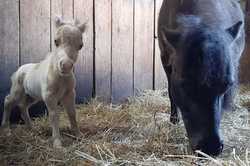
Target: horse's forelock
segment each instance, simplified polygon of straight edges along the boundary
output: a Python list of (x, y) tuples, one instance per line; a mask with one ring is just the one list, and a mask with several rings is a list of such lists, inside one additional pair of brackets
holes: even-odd
[(190, 28), (194, 28), (199, 27), (202, 23), (202, 19), (200, 17), (193, 15), (178, 15), (177, 17), (177, 21), (179, 28), (185, 29), (188, 28), (188, 29)]

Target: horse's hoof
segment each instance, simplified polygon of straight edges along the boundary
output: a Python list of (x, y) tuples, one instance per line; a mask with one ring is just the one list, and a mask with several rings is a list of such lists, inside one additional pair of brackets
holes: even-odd
[(75, 136), (79, 138), (80, 136), (81, 138), (81, 133), (79, 129), (75, 131)]
[(175, 116), (170, 116), (170, 121), (171, 123), (177, 125), (175, 124), (179, 124), (180, 120), (178, 116), (177, 117)]

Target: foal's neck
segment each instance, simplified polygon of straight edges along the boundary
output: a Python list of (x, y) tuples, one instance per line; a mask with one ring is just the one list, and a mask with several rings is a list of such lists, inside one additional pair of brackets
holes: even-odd
[(53, 72), (53, 75), (58, 78), (68, 78), (72, 76), (73, 74), (73, 72), (72, 72), (68, 74), (62, 74), (59, 69), (59, 62), (60, 58), (58, 54), (59, 50), (58, 49), (54, 49), (56, 50), (52, 51), (50, 57), (51, 55), (50, 60), (51, 72)]

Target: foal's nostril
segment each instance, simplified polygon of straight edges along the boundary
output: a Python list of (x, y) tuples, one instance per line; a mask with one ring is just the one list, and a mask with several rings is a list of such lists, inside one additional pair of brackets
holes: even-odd
[(83, 45), (82, 43), (79, 47), (79, 51), (83, 46)]
[(70, 72), (71, 71), (73, 67), (73, 63), (66, 61), (62, 61), (64, 60), (60, 61), (60, 67), (63, 72)]

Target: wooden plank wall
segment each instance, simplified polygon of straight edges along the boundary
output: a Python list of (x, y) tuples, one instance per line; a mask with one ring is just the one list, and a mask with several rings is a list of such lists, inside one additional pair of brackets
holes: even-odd
[(240, 74), (240, 81), (243, 83), (249, 83), (250, 81), (250, 73), (249, 69), (250, 63), (250, 0), (245, 0), (243, 4), (245, 7), (245, 13), (246, 27), (245, 25), (246, 33), (246, 44), (245, 49), (243, 55), (241, 59)]
[(157, 89), (166, 87), (166, 77), (161, 65), (159, 50), (157, 40), (157, 19), (162, 0), (42, 0), (32, 0), (10, 0), (6, 1), (2, 0), (0, 3), (0, 19), (1, 23), (0, 30), (0, 78), (2, 81), (0, 85), (0, 101), (2, 102), (10, 87), (10, 76), (20, 65), (33, 62), (38, 62), (45, 57), (48, 52), (54, 50), (54, 36), (55, 32), (54, 17), (60, 16), (67, 21), (75, 19), (82, 21), (87, 21), (87, 32), (83, 35), (84, 47), (80, 53), (79, 60), (76, 66), (75, 71), (77, 79), (77, 100), (80, 102), (88, 101), (91, 97), (99, 97), (105, 101), (120, 102), (142, 90), (149, 89)]
[(153, 87), (153, 75), (154, 69), (153, 71), (154, 53), (154, 18), (154, 8), (151, 6), (154, 6), (154, 0), (147, 0), (141, 1), (135, 0), (134, 9), (134, 93), (136, 94), (142, 90), (147, 89), (152, 89)]
[(3, 100), (7, 93), (8, 93), (10, 86), (10, 77), (12, 73), (16, 70), (19, 65), (19, 52), (20, 54), (19, 43), (20, 40), (19, 35), (19, 3), (15, 0), (10, 0), (6, 1), (1, 1), (0, 4), (0, 23), (1, 21), (0, 30), (0, 37), (1, 35), (0, 44), (0, 81), (1, 79), (0, 87), (0, 91), (1, 107), (3, 104)]
[(160, 10), (161, 5), (163, 1), (164, 0), (156, 0), (155, 3), (155, 33), (155, 43), (154, 48), (155, 46), (154, 69), (154, 83), (155, 89), (167, 88), (167, 80), (166, 75), (163, 68), (161, 61), (159, 45), (158, 40), (157, 27), (158, 21), (158, 17)]

